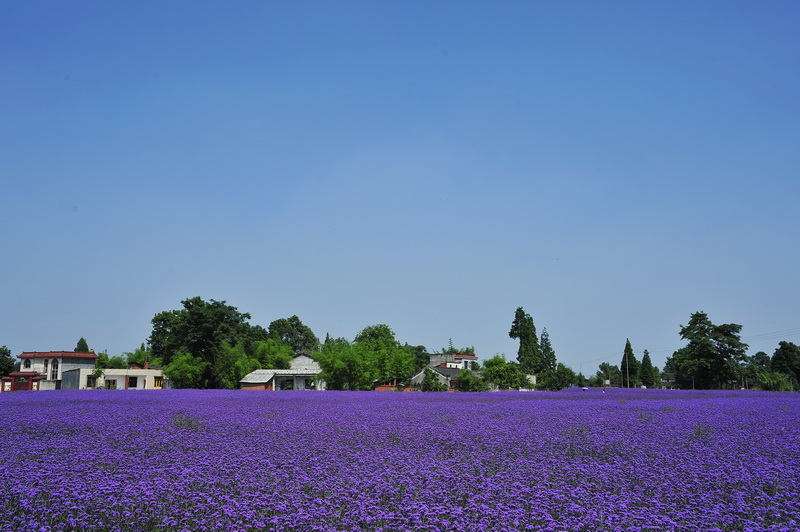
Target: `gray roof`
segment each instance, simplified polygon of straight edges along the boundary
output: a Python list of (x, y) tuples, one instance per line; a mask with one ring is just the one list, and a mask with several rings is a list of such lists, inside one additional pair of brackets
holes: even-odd
[(274, 376), (304, 376), (313, 377), (318, 375), (321, 371), (312, 369), (296, 370), (262, 369), (253, 371), (240, 380), (241, 383), (248, 383), (252, 384), (269, 382)]

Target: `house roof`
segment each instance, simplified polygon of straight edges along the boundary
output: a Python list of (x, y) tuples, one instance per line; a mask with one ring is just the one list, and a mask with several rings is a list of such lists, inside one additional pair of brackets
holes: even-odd
[(54, 351), (48, 352), (24, 352), (16, 357), (20, 359), (33, 359), (56, 358), (79, 359), (95, 359), (99, 358), (98, 355), (93, 352)]
[(473, 359), (477, 360), (478, 358), (479, 357), (473, 354), (461, 353), (456, 353), (455, 355), (454, 353), (454, 358), (459, 359)]
[(276, 376), (304, 376), (313, 377), (319, 375), (319, 370), (307, 369), (284, 370), (276, 369), (263, 369), (253, 371), (241, 379), (241, 383), (257, 384), (258, 383), (266, 383)]

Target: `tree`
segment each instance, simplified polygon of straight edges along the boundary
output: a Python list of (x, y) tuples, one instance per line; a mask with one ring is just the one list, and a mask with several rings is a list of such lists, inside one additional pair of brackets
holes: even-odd
[(701, 389), (726, 388), (737, 384), (739, 375), (735, 372), (746, 359), (747, 344), (742, 343), (739, 337), (742, 325), (732, 324), (714, 325), (704, 312), (699, 311), (691, 315), (688, 325), (681, 327), (680, 336), (689, 343), (674, 353), (668, 364), (675, 369), (677, 383), (682, 387), (689, 387)]
[(447, 386), (441, 382), (437, 376), (436, 372), (431, 369), (426, 367), (424, 370), (424, 377), (420, 387), (422, 392), (438, 392), (447, 391)]
[(412, 346), (406, 343), (403, 347), (412, 354), (414, 362), (414, 368), (413, 373), (416, 373), (429, 365), (430, 361), (430, 355), (427, 351), (426, 347), (421, 345), (416, 346)]
[(14, 371), (15, 363), (14, 359), (12, 357), (10, 349), (4, 345), (0, 348), (0, 378), (8, 375)]
[(606, 381), (608, 381), (608, 385), (615, 385), (618, 383), (622, 383), (622, 374), (619, 367), (606, 362), (599, 364), (599, 368), (596, 374), (596, 379), (593, 383), (594, 385), (603, 386), (607, 386)]
[(356, 335), (352, 347), (364, 360), (375, 381), (382, 382), (395, 379), (403, 380), (410, 378), (415, 372), (415, 356), (409, 347), (400, 345), (395, 338), (395, 334), (389, 326), (384, 324), (379, 324), (366, 327)]
[(631, 345), (630, 340), (626, 338), (626, 342), (622, 362), (620, 366), (621, 374), (623, 381), (623, 386), (630, 388), (632, 382), (634, 386), (638, 382), (639, 372), (639, 364), (633, 352)]
[(89, 352), (89, 349), (88, 344), (85, 338), (81, 337), (77, 343), (76, 347), (73, 352), (79, 352), (84, 353)]
[(163, 373), (169, 378), (172, 385), (176, 388), (207, 388), (207, 383), (204, 378), (208, 373), (208, 363), (186, 351), (178, 351), (172, 358), (171, 362), (163, 369)]
[(539, 385), (546, 390), (553, 391), (558, 391), (577, 383), (578, 377), (573, 370), (562, 363), (557, 363), (556, 367), (543, 373), (540, 380)]
[[(182, 301), (183, 308), (179, 310), (165, 311), (158, 314), (152, 319), (153, 328), (149, 341), (153, 356), (160, 359), (169, 367), (178, 353), (188, 354), (200, 361), (191, 368), (201, 368), (206, 374), (192, 382), (192, 387), (200, 386), (216, 388), (223, 387), (224, 383), (218, 379), (222, 374), (217, 367), (216, 358), (224, 340), (231, 345), (240, 345), (248, 355), (252, 355), (251, 349), (254, 341), (268, 339), (267, 331), (263, 327), (249, 325), (250, 314), (240, 313), (235, 307), (228, 305), (223, 301), (211, 300), (207, 302), (198, 297)], [(182, 362), (184, 366), (187, 360), (184, 356)]]
[(654, 369), (648, 350), (645, 349), (639, 370), (639, 380), (645, 387), (650, 388), (655, 387), (657, 381), (655, 380)]
[(540, 340), (541, 362), (542, 367), (546, 370), (555, 368), (557, 363), (555, 351), (552, 346), (549, 334), (546, 328), (543, 328)]
[(302, 323), (300, 319), (295, 315), (288, 318), (282, 318), (274, 321), (269, 325), (268, 332), (269, 337), (278, 339), (291, 347), (296, 354), (303, 353), (311, 353), (317, 350), (319, 344), (319, 340), (310, 328)]
[(771, 371), (782, 373), (786, 375), (792, 387), (796, 390), (800, 390), (800, 347), (791, 342), (781, 341), (774, 353), (771, 360)]
[(526, 375), (522, 370), (519, 364), (511, 362), (507, 362), (502, 355), (496, 355), (484, 362), (483, 379), (486, 382), (493, 383), (501, 390), (525, 388), (532, 388), (531, 384)]
[(153, 357), (152, 352), (145, 343), (141, 343), (139, 347), (132, 352), (126, 352), (122, 354), (126, 359), (128, 365), (135, 364), (143, 367), (145, 363), (147, 363), (152, 366), (159, 366), (163, 363), (160, 359)]
[(509, 333), (509, 338), (521, 340), (517, 358), (520, 365), (526, 374), (538, 374), (547, 369), (543, 363), (540, 349), (533, 320), (529, 314), (525, 313), (522, 307), (518, 307)]
[(253, 342), (252, 347), (252, 352), (253, 358), (257, 361), (261, 368), (268, 369), (289, 369), (295, 354), (293, 348), (289, 345), (276, 338), (270, 338), (266, 340)]
[(344, 338), (337, 338), (325, 342), (318, 353), (316, 359), (322, 370), (320, 377), (326, 381), (327, 388), (333, 390), (370, 390), (375, 379), (375, 371), (364, 357), (354, 349), (353, 345)]
[(464, 392), (472, 392), (487, 391), (488, 387), (484, 381), (474, 375), (472, 371), (468, 369), (464, 369), (455, 376), (455, 384), (454, 386), (457, 391)]
[(261, 367), (258, 360), (247, 355), (245, 351), (241, 345), (232, 345), (225, 339), (217, 349), (217, 353), (215, 357), (215, 365), (212, 369), (212, 373), (216, 382), (220, 388), (227, 389), (234, 389), (238, 388), (239, 382), (244, 376)]

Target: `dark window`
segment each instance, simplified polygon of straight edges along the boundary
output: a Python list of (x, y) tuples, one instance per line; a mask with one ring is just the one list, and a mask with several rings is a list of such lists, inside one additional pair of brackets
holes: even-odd
[(23, 365), (25, 369), (30, 369), (31, 367), (31, 361), (30, 359), (26, 359)]
[(134, 376), (132, 376), (128, 378), (128, 388), (137, 388), (138, 384), (138, 377)]

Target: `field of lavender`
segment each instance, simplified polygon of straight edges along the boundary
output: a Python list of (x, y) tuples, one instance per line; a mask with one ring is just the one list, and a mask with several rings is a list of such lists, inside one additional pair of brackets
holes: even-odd
[(438, 393), (182, 391), (89, 391), (1, 393), (0, 529), (6, 530), (656, 530), (800, 530), (800, 395), (757, 392), (692, 392), (614, 389), (549, 393)]

